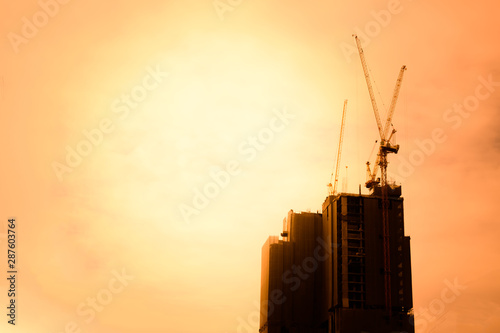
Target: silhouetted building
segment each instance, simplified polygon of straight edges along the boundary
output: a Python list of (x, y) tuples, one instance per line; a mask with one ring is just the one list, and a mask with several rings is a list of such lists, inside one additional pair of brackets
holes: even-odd
[(268, 333), (281, 332), (312, 332), (319, 319), (319, 294), (322, 281), (322, 277), (316, 273), (319, 265), (313, 254), (317, 245), (317, 239), (322, 233), (322, 221), (321, 214), (315, 213), (295, 213), (291, 210), (284, 222), (283, 240), (278, 240), (278, 236), (271, 236), (264, 245), (262, 249), (261, 317), (260, 331)]
[[(403, 198), (399, 187), (389, 191), (388, 207), (390, 276), (389, 289), (385, 284), (382, 212), (382, 199), (380, 191), (375, 190), (372, 195), (341, 194), (327, 197), (322, 208), (322, 214), (290, 212), (285, 222), (281, 240), (276, 236), (269, 238), (262, 250), (261, 317), (260, 332), (272, 333), (276, 332), (305, 333), (355, 333), (366, 332), (375, 333), (404, 332), (413, 333), (411, 265), (410, 256), (410, 239), (404, 232)], [(386, 291), (391, 307), (387, 309)]]

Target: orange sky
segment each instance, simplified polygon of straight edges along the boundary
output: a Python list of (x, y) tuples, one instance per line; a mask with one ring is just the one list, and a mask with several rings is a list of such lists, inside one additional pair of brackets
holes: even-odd
[[(6, 219), (17, 217), (19, 269), (18, 332), (65, 332), (66, 326), (92, 333), (155, 332), (257, 332), (261, 247), (269, 235), (278, 235), (288, 210), (320, 210), (335, 160), (343, 99), (349, 99), (339, 187), (355, 193), (365, 180), (365, 163), (378, 135), (358, 55), (354, 51), (353, 33), (365, 34), (364, 51), (376, 86), (381, 111), (388, 107), (400, 66), (407, 66), (394, 121), (401, 153), (390, 157), (389, 175), (404, 186), (406, 231), (412, 238), (414, 306), (421, 332), (498, 332), (500, 328), (499, 243), (500, 221), (495, 211), (498, 200), (500, 148), (499, 126), (500, 85), (498, 4), (493, 1), (425, 1), (421, 0), (342, 2), (220, 0), (227, 10), (217, 12), (211, 0), (117, 2), (40, 0), (1, 4), (0, 120), (2, 149), (0, 253), (5, 253)], [(455, 281), (465, 289), (458, 289), (452, 302), (441, 301)], [(207, 187), (213, 198), (193, 204), (197, 191)], [(105, 305), (93, 313), (85, 303), (98, 295)], [(6, 280), (1, 278), (0, 289), (6, 303)], [(14, 331), (3, 318), (0, 331)], [(0, 271), (6, 272), (6, 259), (0, 259)]]

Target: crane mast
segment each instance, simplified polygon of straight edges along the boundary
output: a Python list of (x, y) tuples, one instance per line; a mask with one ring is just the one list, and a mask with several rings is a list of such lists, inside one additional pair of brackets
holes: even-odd
[[(376, 162), (371, 172), (370, 167), (370, 163), (367, 161), (367, 167), (368, 179), (365, 186), (373, 191), (377, 186), (381, 186), (382, 202), (382, 218), (383, 240), (384, 272), (385, 305), (388, 315), (391, 316), (391, 276), (389, 227), (388, 206), (389, 206), (387, 176), (387, 164), (388, 166), (387, 155), (390, 153), (397, 153), (399, 149), (399, 145), (391, 145), (390, 140), (396, 131), (394, 129), (388, 138), (387, 137), (391, 124), (403, 77), (406, 66), (402, 66), (399, 73), (384, 127), (382, 125), (370, 77), (368, 68), (360, 40), (356, 35), (353, 35), (356, 42), (368, 89), (380, 137), (380, 144)], [(379, 182), (376, 178), (379, 167), (382, 175)]]
[[(335, 173), (334, 183), (332, 189), (332, 179), (331, 177), (330, 182), (328, 185), (329, 195), (335, 195), (337, 190), (338, 179), (339, 171), (340, 160), (342, 151), (342, 147), (344, 131), (345, 123), (345, 117), (347, 106), (347, 100), (345, 100), (344, 103), (343, 108), (341, 125), (339, 143), (337, 154)], [(333, 172), (332, 175), (333, 177)]]

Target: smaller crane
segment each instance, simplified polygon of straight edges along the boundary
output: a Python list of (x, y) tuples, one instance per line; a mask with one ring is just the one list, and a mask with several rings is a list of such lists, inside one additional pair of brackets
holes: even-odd
[(344, 101), (341, 125), (339, 144), (338, 148), (336, 164), (335, 173), (334, 183), (332, 187), (333, 174), (332, 172), (330, 182), (328, 185), (328, 194), (331, 195), (335, 195), (337, 190), (338, 177), (339, 173), (339, 167), (342, 149), (343, 137), (344, 133), (345, 121), (345, 117), (347, 106), (347, 100)]

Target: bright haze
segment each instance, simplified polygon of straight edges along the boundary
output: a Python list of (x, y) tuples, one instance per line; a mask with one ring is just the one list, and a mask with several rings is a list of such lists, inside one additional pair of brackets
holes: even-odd
[[(74, 330), (97, 333), (156, 332), (195, 333), (258, 332), (261, 247), (269, 235), (279, 235), (287, 211), (320, 211), (335, 164), (343, 101), (349, 99), (338, 189), (365, 195), (366, 161), (376, 159), (371, 152), (379, 136), (353, 34), (361, 37), (382, 119), (390, 103), (400, 66), (407, 65), (393, 121), (400, 154), (389, 156), (389, 178), (403, 185), (406, 233), (411, 236), (413, 291), (417, 332), (498, 332), (500, 328), (499, 246), (500, 124), (499, 5), (494, 1), (329, 1), (199, 0), (169, 1), (147, 0), (136, 2), (31, 0), (1, 4), (0, 118), (2, 150), (0, 237), (4, 254), (8, 217), (15, 217), (18, 224), (19, 290), (16, 328), (1, 319), (1, 332), (62, 332)], [(7, 303), (7, 280), (0, 279), (1, 292)], [(0, 268), (6, 273), (6, 257), (2, 254)]]

